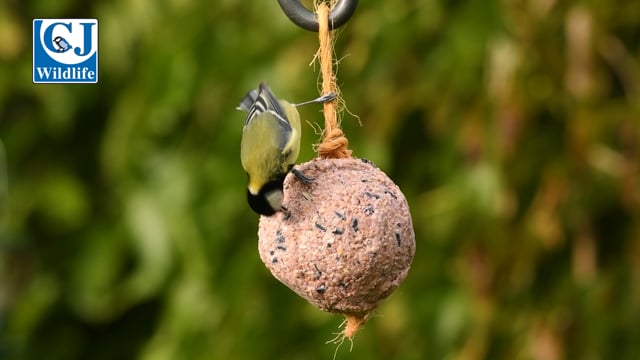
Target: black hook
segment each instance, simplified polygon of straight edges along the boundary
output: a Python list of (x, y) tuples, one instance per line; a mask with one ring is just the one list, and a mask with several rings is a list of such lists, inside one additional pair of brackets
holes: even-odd
[[(278, 2), (286, 16), (295, 24), (307, 30), (316, 32), (319, 30), (319, 26), (316, 14), (312, 13), (301, 4), (300, 0), (278, 0)], [(348, 21), (354, 13), (358, 3), (358, 0), (339, 0), (329, 15), (329, 30), (337, 29)]]

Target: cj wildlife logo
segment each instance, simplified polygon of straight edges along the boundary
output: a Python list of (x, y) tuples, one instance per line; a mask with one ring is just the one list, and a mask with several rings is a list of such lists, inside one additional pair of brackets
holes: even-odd
[(33, 19), (33, 83), (98, 83), (98, 24), (97, 19)]

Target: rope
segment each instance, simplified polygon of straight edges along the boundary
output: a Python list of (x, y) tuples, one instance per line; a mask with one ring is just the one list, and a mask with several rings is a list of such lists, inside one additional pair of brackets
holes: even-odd
[[(338, 93), (338, 89), (335, 75), (333, 71), (333, 35), (329, 28), (329, 20), (330, 8), (323, 0), (317, 6), (316, 12), (319, 24), (319, 46), (320, 62), (322, 81), (322, 94), (326, 94), (332, 92)], [(325, 120), (325, 126), (322, 141), (317, 148), (318, 155), (322, 158), (347, 158), (351, 157), (351, 150), (347, 149), (348, 141), (341, 129), (337, 118), (336, 99), (324, 103), (323, 109)]]

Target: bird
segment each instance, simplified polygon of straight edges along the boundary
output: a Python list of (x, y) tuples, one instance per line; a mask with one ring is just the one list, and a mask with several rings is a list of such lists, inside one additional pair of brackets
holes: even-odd
[(308, 184), (314, 180), (294, 168), (300, 150), (301, 132), (301, 126), (300, 117), (296, 107), (305, 104), (331, 101), (338, 96), (334, 93), (329, 93), (312, 100), (297, 104), (292, 104), (285, 100), (279, 100), (265, 83), (260, 83), (258, 88), (249, 91), (241, 101), (237, 108), (248, 113), (243, 126), (240, 155), (242, 166), (248, 176), (247, 198), (250, 208), (259, 215), (272, 216), (278, 211), (289, 212), (282, 204), (284, 199), (283, 187), (284, 179), (289, 172), (293, 172), (300, 181)]
[(53, 39), (54, 43), (57, 51), (62, 53), (67, 51), (71, 49), (72, 47), (67, 40), (59, 36), (58, 36)]

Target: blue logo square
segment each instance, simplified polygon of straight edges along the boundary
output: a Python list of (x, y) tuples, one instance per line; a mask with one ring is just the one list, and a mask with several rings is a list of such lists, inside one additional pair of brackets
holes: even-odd
[(98, 83), (98, 19), (33, 19), (33, 83)]

